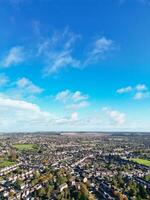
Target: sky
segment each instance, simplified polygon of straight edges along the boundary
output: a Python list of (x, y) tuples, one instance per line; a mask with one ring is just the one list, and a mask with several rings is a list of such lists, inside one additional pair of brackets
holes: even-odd
[(0, 132), (39, 131), (150, 131), (150, 19), (150, 0), (0, 0)]

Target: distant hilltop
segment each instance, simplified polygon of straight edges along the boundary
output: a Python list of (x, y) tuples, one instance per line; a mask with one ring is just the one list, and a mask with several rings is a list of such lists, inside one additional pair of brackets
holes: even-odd
[[(73, 136), (86, 135), (104, 135), (104, 133), (100, 132), (92, 132), (86, 131), (88, 132), (82, 131), (80, 132), (61, 132), (60, 135), (66, 135), (67, 136), (68, 135)], [(107, 132), (107, 134), (108, 134), (108, 133)]]
[(144, 136), (148, 135), (149, 137), (150, 133), (150, 132), (121, 132), (113, 131), (115, 132), (103, 131), (43, 131), (29, 132), (25, 132), (21, 131), (23, 132), (0, 132), (1, 137), (2, 136), (6, 136), (4, 137), (14, 135), (18, 136), (16, 135), (35, 135), (39, 136), (43, 135), (44, 137), (44, 135), (51, 136), (86, 136), (84, 135), (91, 136), (89, 135), (94, 136), (112, 136), (116, 137), (123, 136), (135, 136), (140, 135), (138, 136), (143, 135), (141, 136), (146, 135)]

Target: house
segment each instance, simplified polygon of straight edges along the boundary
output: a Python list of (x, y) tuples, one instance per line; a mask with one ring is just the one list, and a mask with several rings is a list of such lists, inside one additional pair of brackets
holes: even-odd
[(83, 179), (84, 184), (85, 183), (89, 180), (85, 177)]
[(64, 191), (63, 190), (68, 188), (68, 184), (66, 183), (65, 183), (59, 186), (59, 188), (60, 192)]

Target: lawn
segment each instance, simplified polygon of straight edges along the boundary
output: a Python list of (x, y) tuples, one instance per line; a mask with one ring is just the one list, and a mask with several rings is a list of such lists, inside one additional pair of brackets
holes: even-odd
[(23, 150), (33, 150), (35, 145), (31, 144), (16, 144), (12, 146), (16, 148), (17, 148), (17, 149), (22, 151)]
[(150, 161), (148, 160), (136, 158), (134, 159), (130, 159), (133, 161), (140, 164), (150, 167)]
[(3, 160), (5, 161), (0, 162), (0, 168), (8, 167), (14, 165), (16, 163), (8, 160)]

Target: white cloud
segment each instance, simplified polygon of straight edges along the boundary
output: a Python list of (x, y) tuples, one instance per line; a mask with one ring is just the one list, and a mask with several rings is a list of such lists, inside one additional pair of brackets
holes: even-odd
[(25, 101), (17, 100), (15, 100), (7, 98), (1, 98), (0, 96), (0, 106), (4, 107), (13, 108), (17, 109), (28, 110), (38, 113), (40, 113), (40, 109), (39, 108), (36, 104), (29, 103)]
[(55, 100), (65, 102), (70, 98), (71, 94), (71, 93), (68, 89), (63, 91), (62, 91), (56, 94), (55, 99)]
[(1, 73), (0, 76), (0, 86), (5, 86), (9, 81), (8, 75), (7, 77), (4, 73)]
[(149, 98), (150, 96), (150, 92), (137, 92), (134, 96), (135, 101), (136, 100), (140, 100), (142, 99)]
[(147, 86), (144, 84), (138, 84), (135, 88), (136, 92), (134, 96), (134, 99), (137, 100), (148, 98), (150, 97), (150, 93)]
[(60, 92), (56, 94), (55, 99), (61, 101), (65, 102), (69, 100), (71, 100), (75, 102), (76, 102), (88, 99), (88, 95), (81, 94), (83, 93), (79, 91), (77, 91), (73, 92), (67, 89), (65, 90)]
[(132, 87), (130, 86), (122, 88), (121, 88), (116, 91), (119, 95), (120, 94), (127, 93), (132, 91)]
[(35, 104), (25, 101), (20, 100), (16, 100), (9, 98), (0, 97), (0, 114), (1, 112), (0, 119), (0, 131), (8, 132), (19, 131), (36, 131), (57, 130), (64, 130), (63, 128), (67, 129), (70, 127), (75, 127), (75, 126), (79, 121), (77, 112), (74, 112), (67, 116), (59, 116), (59, 117), (47, 111), (43, 111), (37, 104)]
[(147, 86), (144, 84), (139, 84), (136, 86), (136, 90), (139, 91), (144, 91), (148, 90)]
[(109, 53), (116, 48), (115, 42), (112, 40), (105, 37), (100, 37), (94, 41), (93, 42), (90, 48), (90, 51), (88, 53), (88, 57), (85, 62), (84, 65), (86, 65), (90, 63), (97, 62), (104, 59), (105, 58), (106, 58)]
[(49, 54), (49, 61), (51, 64), (45, 68), (45, 75), (55, 73), (57, 73), (60, 69), (65, 68), (68, 66), (71, 67), (78, 67), (79, 65), (79, 61), (78, 61), (75, 59), (70, 55), (70, 51), (64, 51), (58, 54), (52, 55)]
[[(49, 111), (45, 111), (41, 109), (39, 105), (25, 101), (21, 100), (17, 100), (0, 96), (0, 131), (8, 132), (19, 131), (51, 131), (80, 130), (78, 131), (85, 130), (90, 130), (94, 131), (103, 130), (131, 130), (129, 129), (135, 130), (137, 126), (141, 129), (144, 125), (140, 123), (132, 125), (125, 123), (125, 114), (116, 110), (111, 109), (107, 108), (103, 108), (103, 111), (109, 119), (105, 119), (104, 115), (97, 114), (93, 112), (88, 116), (79, 117), (78, 112), (71, 112), (70, 114), (64, 115), (63, 113), (53, 114)], [(148, 123), (147, 126), (144, 127), (149, 127)]]
[(150, 96), (150, 92), (148, 88), (145, 84), (137, 84), (136, 86), (132, 87), (133, 86), (129, 86), (122, 88), (121, 88), (116, 91), (119, 95), (120, 94), (128, 93), (133, 95), (133, 99), (137, 100), (146, 99), (144, 98), (149, 98)]
[[(98, 38), (92, 42), (89, 46), (89, 51), (83, 55), (84, 59), (78, 60), (74, 55), (76, 49), (76, 45), (77, 41), (81, 38), (81, 36), (76, 34), (69, 30), (68, 26), (62, 32), (54, 32), (51, 37), (47, 38), (43, 37), (40, 38), (42, 38), (39, 43), (38, 47), (38, 51), (37, 55), (43, 60), (45, 66), (46, 66), (44, 69), (44, 73), (45, 77), (47, 75), (56, 73), (65, 68), (80, 68), (87, 67), (88, 64), (98, 62), (107, 57), (108, 54), (115, 49), (116, 49), (116, 43), (112, 40), (103, 36)], [(83, 53), (86, 48), (88, 47), (84, 47), (82, 51)]]
[(17, 131), (37, 131), (42, 130), (40, 131), (47, 130), (54, 130), (54, 126), (58, 131), (58, 125), (64, 126), (68, 126), (69, 127), (74, 125), (78, 120), (78, 113), (76, 112), (71, 113), (71, 115), (67, 117), (61, 116), (63, 117), (58, 117), (51, 113), (47, 111), (44, 111), (36, 104), (21, 100), (17, 100), (9, 98), (4, 97), (0, 97), (0, 114), (1, 112), (0, 119), (0, 131), (10, 131), (8, 132)]
[(84, 108), (88, 106), (89, 106), (89, 102), (85, 100), (87, 100), (89, 98), (88, 95), (81, 94), (83, 93), (79, 91), (77, 91), (73, 92), (67, 89), (67, 90), (62, 91), (57, 94), (56, 93), (55, 100), (56, 100), (61, 102), (65, 104), (65, 108), (70, 109), (77, 109)]
[(36, 125), (37, 126), (37, 130), (41, 126), (44, 128), (43, 126), (50, 121), (50, 114), (47, 112), (42, 111), (36, 104), (34, 104), (24, 101), (20, 100), (16, 100), (8, 98), (4, 98), (0, 97), (0, 114), (1, 112), (0, 119), (0, 124), (1, 122), (0, 130), (3, 131), (10, 131), (29, 130), (36, 129)]
[[(35, 36), (35, 40), (30, 44), (30, 50), (28, 44), (24, 44), (24, 46), (15, 46), (8, 50), (1, 59), (0, 62), (1, 67), (6, 68), (18, 65), (28, 60), (28, 62), (33, 62), (37, 62), (41, 65), (43, 74), (45, 76), (52, 74), (56, 74), (63, 69), (68, 68), (76, 68), (81, 69), (88, 66), (88, 64), (98, 62), (107, 57), (107, 56), (112, 50), (116, 49), (116, 43), (112, 40), (103, 36), (98, 38), (92, 42), (88, 41), (91, 45), (86, 46), (81, 49), (76, 49), (78, 48), (77, 43), (81, 37), (80, 35), (74, 33), (67, 27), (62, 31), (56, 31), (51, 34), (50, 37), (45, 37), (40, 27), (40, 22), (36, 21), (32, 21), (32, 25)], [(81, 59), (79, 59), (76, 52), (80, 52), (81, 55), (86, 49), (86, 53), (80, 56)], [(89, 52), (87, 49), (89, 46)]]
[(1, 60), (0, 64), (1, 66), (2, 67), (7, 68), (12, 66), (17, 65), (21, 63), (25, 60), (25, 56), (23, 47), (19, 46), (15, 46), (17, 47), (12, 47)]
[(79, 91), (77, 91), (73, 93), (72, 96), (73, 101), (75, 101), (75, 102), (88, 99), (88, 95), (84, 95)]
[(23, 77), (13, 82), (10, 81), (8, 77), (4, 74), (1, 74), (0, 77), (0, 84), (1, 86), (5, 86), (6, 85), (3, 85), (7, 83), (7, 87), (5, 89), (5, 96), (7, 97), (11, 97), (15, 99), (20, 99), (31, 100), (36, 98), (36, 96), (41, 94), (44, 90), (40, 87), (34, 84), (32, 81), (25, 77)]
[(117, 125), (121, 125), (125, 123), (125, 113), (120, 112), (116, 110), (111, 109), (107, 107), (104, 107), (102, 110), (108, 115), (110, 119), (116, 123)]

